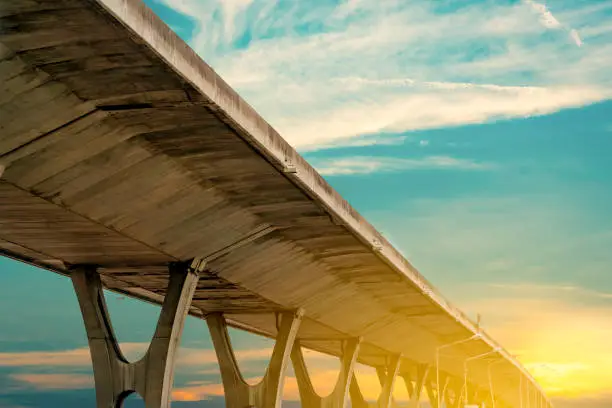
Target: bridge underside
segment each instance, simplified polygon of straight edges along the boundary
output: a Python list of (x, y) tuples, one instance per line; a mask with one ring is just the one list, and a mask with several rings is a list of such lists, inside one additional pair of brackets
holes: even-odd
[[(220, 312), (209, 313), (206, 317), (218, 361), (225, 393), (225, 403), (228, 408), (280, 408), (288, 363), (292, 362), (299, 390), (301, 406), (307, 408), (344, 408), (349, 398), (354, 408), (394, 408), (398, 406), (393, 399), (394, 384), (399, 377), (404, 380), (409, 396), (406, 408), (418, 408), (425, 394), (432, 408), (455, 408), (470, 404), (505, 407), (505, 402), (497, 400), (493, 392), (476, 388), (471, 383), (466, 389), (462, 382), (443, 373), (439, 378), (428, 365), (402, 366), (402, 356), (398, 354), (390, 356), (385, 363), (376, 367), (382, 387), (379, 396), (374, 402), (365, 401), (353, 369), (360, 353), (362, 338), (347, 338), (342, 340), (339, 354), (341, 363), (336, 384), (329, 396), (321, 397), (315, 390), (303, 357), (302, 340), (298, 338), (303, 320), (303, 309), (275, 313), (276, 341), (265, 375), (257, 385), (248, 385), (240, 371), (228, 333), (226, 316)], [(103, 286), (99, 269), (91, 265), (72, 266), (70, 273), (84, 321), (93, 364), (97, 404), (101, 408), (119, 408), (129, 394), (136, 392), (143, 396), (146, 408), (168, 408), (170, 404), (176, 353), (179, 345), (185, 319), (191, 306), (201, 273), (206, 269), (206, 264), (198, 259), (190, 263), (174, 262), (168, 266), (168, 280), (159, 319), (148, 350), (139, 361), (129, 362), (122, 353), (114, 333), (102, 290)]]
[[(385, 240), (322, 180), (245, 102), (139, 1), (48, 0), (0, 1), (0, 252), (69, 276), (73, 265), (93, 265), (106, 288), (161, 304), (167, 292), (169, 263), (198, 259), (205, 263), (187, 311), (198, 318), (222, 312), (232, 325), (269, 336), (278, 336), (278, 313), (303, 309), (297, 336), (303, 346), (342, 357), (342, 340), (361, 338), (357, 361), (377, 367), (386, 365), (390, 355), (401, 355), (399, 373), (415, 372), (414, 367), (433, 364), (436, 347), (474, 334), (414, 282), (424, 280)], [(496, 366), (500, 397), (514, 404), (520, 372), (511, 361)], [(491, 351), (491, 344), (480, 340), (457, 346), (455, 353), (465, 356)], [(470, 381), (482, 389), (489, 386), (485, 366), (476, 364)], [(461, 378), (463, 366), (453, 358), (440, 365), (447, 374)], [(392, 260), (399, 259), (406, 273), (399, 273)]]

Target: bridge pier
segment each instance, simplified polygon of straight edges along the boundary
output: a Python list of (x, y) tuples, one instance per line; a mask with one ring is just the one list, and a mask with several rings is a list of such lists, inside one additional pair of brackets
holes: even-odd
[(437, 389), (433, 387), (432, 382), (434, 381), (426, 381), (425, 386), (430, 404), (431, 408), (439, 408), (438, 403), (438, 391)]
[(222, 313), (211, 314), (206, 317), (219, 365), (224, 389), (226, 408), (276, 408), (280, 407), (284, 380), (291, 353), (301, 321), (303, 312), (299, 310), (295, 312), (281, 312), (281, 319), (275, 343), (269, 365), (261, 382), (253, 386), (247, 384), (240, 372), (230, 340), (227, 328), (227, 323)]
[(309, 373), (307, 369), (299, 342), (295, 343), (291, 354), (291, 358), (299, 390), (301, 407), (306, 408), (344, 408), (348, 399), (349, 389), (354, 373), (354, 369), (359, 350), (361, 339), (358, 338), (347, 340), (344, 346), (340, 370), (336, 384), (333, 390), (328, 396), (322, 397), (317, 394), (311, 382)]
[(97, 408), (113, 408), (120, 407), (123, 401), (130, 393), (137, 392), (144, 399), (146, 408), (169, 408), (173, 378), (175, 355), (179, 345), (184, 324), (198, 280), (197, 271), (187, 264), (177, 263), (169, 266), (169, 282), (156, 329), (146, 354), (139, 361), (131, 363), (123, 356), (113, 330), (110, 317), (105, 303), (102, 282), (95, 266), (78, 266), (73, 268), (70, 275), (78, 300), (86, 329), (93, 366), (97, 404)]
[(430, 369), (429, 365), (423, 364), (417, 365), (416, 376), (414, 386), (410, 377), (411, 376), (403, 376), (407, 390), (408, 390), (410, 398), (408, 405), (409, 408), (418, 408), (421, 399), (422, 391), (428, 378)]
[[(436, 394), (434, 398), (434, 403), (431, 405), (439, 408), (443, 407), (446, 402), (448, 398), (450, 387), (451, 377), (446, 374), (442, 373), (440, 374), (441, 382), (441, 391), (436, 390)], [(438, 407), (438, 400), (442, 405)], [(448, 408), (448, 405), (445, 406)]]
[[(444, 399), (445, 407), (448, 408), (457, 408), (459, 404), (460, 396), (460, 395), (456, 388), (454, 390), (449, 386), (447, 386), (444, 395)], [(451, 394), (451, 389), (452, 391), (452, 397)]]
[(478, 389), (474, 386), (468, 385), (468, 389), (466, 390), (466, 394), (467, 398), (464, 405), (476, 405), (481, 406), (487, 400), (486, 396), (488, 393), (488, 391), (483, 391)]
[(376, 403), (370, 403), (366, 401), (362, 394), (354, 374), (349, 387), (352, 408), (391, 408), (393, 390), (395, 381), (398, 375), (401, 359), (401, 355), (396, 355), (391, 357), (387, 365), (383, 368), (378, 368), (377, 373), (381, 382), (381, 391)]

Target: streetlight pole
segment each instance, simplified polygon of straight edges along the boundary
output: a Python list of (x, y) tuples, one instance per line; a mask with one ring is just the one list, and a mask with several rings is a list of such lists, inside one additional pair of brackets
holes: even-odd
[(436, 348), (436, 379), (437, 401), (437, 407), (440, 408), (441, 406), (440, 379), (440, 369), (439, 371), (440, 363), (440, 351), (446, 348), (450, 347), (471, 341), (481, 337), (481, 333), (479, 332), (467, 338), (463, 339), (442, 345)]
[[(523, 373), (520, 369), (519, 372), (519, 396), (520, 408), (524, 407), (525, 396), (523, 393)], [(530, 398), (529, 383), (527, 383), (527, 391), (526, 396), (527, 408), (531, 407), (530, 406)], [(520, 355), (517, 355), (513, 354), (512, 357), (514, 357), (518, 362)]]
[(520, 408), (523, 408), (523, 375), (521, 371), (519, 371), (519, 380), (520, 378), (519, 387), (519, 394)]
[(527, 385), (526, 394), (527, 404), (527, 408), (530, 408), (531, 404), (531, 396), (530, 398), (531, 392), (530, 388), (530, 384), (528, 381)]
[(496, 408), (496, 403), (493, 384), (491, 372), (491, 367), (494, 365), (506, 361), (502, 359), (503, 360), (498, 360), (488, 364), (487, 368), (488, 374), (489, 384), (492, 403), (492, 408)]

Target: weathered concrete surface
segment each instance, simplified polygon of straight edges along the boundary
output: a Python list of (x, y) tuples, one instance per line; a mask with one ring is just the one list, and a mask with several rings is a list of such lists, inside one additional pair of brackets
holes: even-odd
[(72, 269), (70, 274), (80, 306), (87, 334), (95, 381), (97, 408), (111, 408), (123, 406), (123, 401), (130, 393), (137, 392), (143, 397), (147, 408), (169, 408), (176, 354), (179, 346), (184, 324), (198, 280), (198, 273), (185, 264), (170, 267), (170, 279), (155, 332), (145, 355), (138, 361), (130, 363), (122, 354), (114, 332), (104, 298), (102, 283), (95, 267), (83, 266)]
[[(66, 274), (69, 264), (98, 264), (107, 288), (159, 303), (167, 286), (167, 262), (197, 258), (207, 259), (209, 267), (198, 283), (191, 311), (195, 316), (213, 312), (227, 312), (233, 324), (260, 333), (275, 336), (275, 318), (269, 312), (301, 308), (306, 311), (298, 337), (305, 346), (341, 356), (340, 338), (363, 337), (358, 361), (381, 366), (389, 355), (402, 353), (402, 372), (412, 371), (416, 363), (432, 363), (437, 345), (469, 336), (477, 329), (463, 314), (446, 302), (429, 283), (245, 102), (139, 0), (0, 0), (0, 170), (0, 248), (4, 254)], [(507, 363), (496, 365), (496, 382), (500, 397), (510, 402), (518, 400), (519, 374), (534, 381), (507, 353), (501, 352)], [(497, 345), (488, 337), (453, 349), (467, 356), (488, 351)], [(486, 362), (470, 364), (473, 383), (487, 387)], [(460, 377), (463, 367), (455, 359), (445, 359), (442, 370)]]

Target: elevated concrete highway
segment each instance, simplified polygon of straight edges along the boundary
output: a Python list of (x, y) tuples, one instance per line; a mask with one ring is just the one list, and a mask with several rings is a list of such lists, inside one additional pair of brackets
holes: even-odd
[[(135, 390), (144, 395), (148, 406), (166, 406), (172, 375), (174, 345), (179, 339), (184, 312), (208, 321), (220, 361), (229, 407), (275, 407), (290, 352), (297, 367), (301, 359), (296, 344), (340, 357), (344, 367), (335, 393), (323, 400), (310, 392), (305, 371), (300, 386), (305, 406), (343, 406), (350, 387), (353, 407), (365, 403), (352, 377), (355, 360), (378, 368), (384, 386), (378, 404), (387, 408), (392, 402), (388, 393), (397, 377), (405, 379), (415, 404), (426, 390), (434, 404), (445, 401), (449, 407), (465, 402), (486, 402), (490, 406), (547, 407), (551, 404), (530, 374), (507, 352), (439, 294), (381, 234), (360, 216), (290, 145), (177, 36), (139, 0), (0, 0), (0, 249), (3, 254), (71, 277), (81, 304), (92, 351), (99, 406), (112, 406), (126, 393)], [(155, 339), (145, 360), (131, 365), (118, 354), (103, 302), (99, 300), (100, 286), (160, 305), (166, 299)], [(248, 388), (233, 366), (231, 348), (224, 333), (226, 324), (278, 339), (266, 381), (258, 388)], [(469, 364), (468, 381), (464, 378), (464, 362), (477, 355)]]

